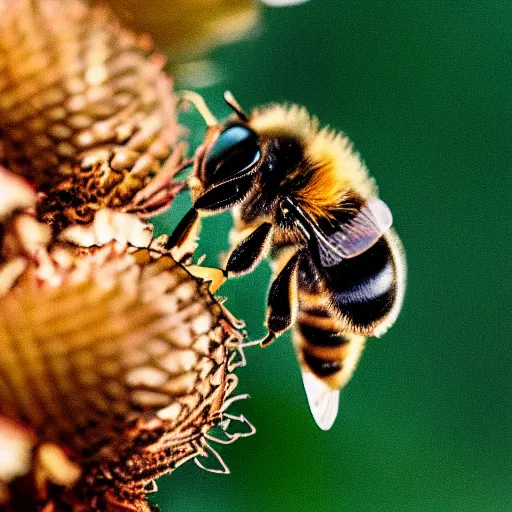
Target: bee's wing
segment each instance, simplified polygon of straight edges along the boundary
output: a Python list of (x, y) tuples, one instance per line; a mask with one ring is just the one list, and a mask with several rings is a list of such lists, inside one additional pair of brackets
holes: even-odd
[(337, 416), (340, 391), (332, 389), (323, 382), (308, 371), (302, 369), (302, 374), (303, 382), (311, 412), (318, 426), (323, 430), (329, 430), (332, 426)]
[(338, 224), (334, 232), (327, 235), (320, 227), (304, 210), (299, 204), (289, 198), (282, 203), (294, 212), (299, 227), (305, 234), (307, 238), (317, 246), (321, 267), (331, 267), (338, 264), (343, 260), (358, 256), (373, 246), (392, 225), (392, 215), (387, 205), (380, 199), (374, 198), (367, 202), (350, 221)]
[(321, 266), (331, 267), (339, 263), (343, 260), (358, 256), (373, 246), (392, 225), (392, 215), (388, 207), (382, 200), (375, 198), (362, 207), (355, 217), (348, 222), (339, 225), (337, 230), (333, 233), (328, 235), (322, 232), (317, 225), (312, 226), (318, 247)]

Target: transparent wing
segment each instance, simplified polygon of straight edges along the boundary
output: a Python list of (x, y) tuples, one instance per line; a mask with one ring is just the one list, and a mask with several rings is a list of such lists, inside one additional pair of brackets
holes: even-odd
[(372, 247), (392, 225), (392, 215), (388, 207), (382, 200), (376, 198), (369, 200), (350, 221), (338, 224), (334, 232), (327, 235), (320, 227), (299, 205), (289, 198), (284, 201), (285, 207), (294, 213), (297, 223), (308, 239), (317, 246), (321, 266), (326, 267), (331, 267), (339, 263), (344, 259), (356, 257)]
[(375, 244), (380, 238), (392, 225), (392, 215), (387, 205), (381, 199), (373, 199), (365, 205), (351, 221), (339, 225), (339, 229), (329, 235), (324, 234), (321, 230), (316, 229), (315, 232), (319, 250), (320, 261), (323, 267), (330, 267), (338, 264), (341, 260), (355, 257), (363, 253)]
[(302, 373), (303, 382), (311, 412), (318, 426), (323, 430), (329, 430), (332, 426), (337, 416), (340, 391), (332, 389), (311, 373), (303, 370)]

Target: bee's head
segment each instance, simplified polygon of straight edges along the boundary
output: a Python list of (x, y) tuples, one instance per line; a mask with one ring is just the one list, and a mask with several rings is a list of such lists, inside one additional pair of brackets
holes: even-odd
[(235, 113), (224, 122), (220, 124), (211, 113), (201, 97), (194, 93), (185, 93), (184, 98), (194, 103), (208, 125), (205, 140), (195, 153), (193, 178), (189, 181), (194, 207), (206, 213), (220, 212), (240, 204), (255, 191), (259, 197), (239, 213), (248, 219), (260, 214), (269, 215), (279, 210), (281, 202), (289, 197), (297, 201), (314, 221), (332, 217), (332, 212), (337, 212), (353, 197), (371, 197), (376, 195), (376, 189), (357, 153), (353, 151), (351, 143), (344, 135), (321, 127), (317, 119), (309, 114), (305, 108), (295, 105), (270, 105), (254, 110), (249, 117), (228, 91), (225, 96), (226, 101)]
[(191, 188), (195, 208), (207, 212), (218, 212), (230, 208), (243, 201), (255, 184), (255, 179), (262, 156), (259, 137), (256, 132), (249, 127), (249, 117), (243, 112), (229, 92), (225, 96), (227, 102), (236, 113), (224, 123), (219, 123), (209, 111), (200, 97), (192, 96), (188, 93), (187, 99), (192, 100), (207, 122), (208, 128), (204, 142), (198, 149), (194, 158), (194, 176)]

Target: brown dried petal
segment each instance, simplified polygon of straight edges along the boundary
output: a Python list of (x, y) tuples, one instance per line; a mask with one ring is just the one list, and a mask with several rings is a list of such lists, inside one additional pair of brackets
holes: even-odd
[(9, 289), (12, 281), (22, 272), (25, 266), (25, 258), (32, 256), (40, 247), (44, 247), (50, 242), (51, 232), (49, 227), (36, 221), (33, 215), (37, 198), (35, 191), (24, 179), (19, 177), (0, 166), (0, 262), (10, 262), (0, 270), (0, 295)]
[(34, 207), (36, 203), (36, 194), (34, 190), (26, 181), (11, 173), (0, 165), (0, 224), (2, 224), (17, 211), (22, 211), (30, 207)]

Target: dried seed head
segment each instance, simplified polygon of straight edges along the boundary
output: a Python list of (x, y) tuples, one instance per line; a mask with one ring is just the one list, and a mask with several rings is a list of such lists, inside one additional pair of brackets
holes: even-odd
[(40, 216), (60, 228), (70, 223), (90, 223), (96, 210), (106, 207), (148, 216), (166, 207), (180, 188), (172, 179), (180, 161), (183, 148), (178, 142), (180, 131), (177, 121), (171, 81), (162, 71), (165, 58), (154, 53), (148, 36), (138, 36), (120, 27), (109, 10), (103, 7), (92, 8), (77, 0), (41, 0), (37, 2), (15, 0), (0, 3), (0, 162), (14, 172), (30, 179), (47, 197), (40, 203)]
[[(211, 275), (203, 269), (181, 266), (173, 258), (166, 239), (152, 239), (152, 228), (141, 220), (168, 206), (182, 185), (172, 180), (179, 168), (183, 150), (170, 81), (162, 72), (163, 58), (152, 53), (150, 41), (122, 29), (108, 9), (73, 0), (0, 0), (0, 162), (35, 185), (38, 196), (21, 180), (0, 169), (0, 409), (0, 417), (11, 423), (23, 442), (15, 446), (8, 438), (8, 449), (38, 447), (32, 462), (34, 496), (61, 510), (149, 510), (144, 498), (155, 478), (191, 458), (208, 453), (211, 426), (220, 425), (227, 443), (253, 431), (244, 418), (224, 413), (238, 379), (232, 374), (241, 326), (212, 295), (208, 283), (194, 275)], [(19, 474), (22, 469), (0, 463), (0, 476)], [(245, 433), (228, 434), (228, 423), (238, 420), (245, 428)], [(50, 484), (73, 487), (68, 493), (54, 495)], [(5, 428), (0, 423), (0, 445), (5, 441)], [(13, 509), (27, 511), (33, 507), (24, 504)], [(0, 501), (6, 492), (0, 481)], [(21, 496), (30, 495), (23, 484)]]
[(208, 284), (194, 277), (161, 248), (162, 240), (152, 240), (151, 228), (132, 215), (101, 211), (90, 228), (72, 227), (62, 232), (59, 239), (26, 260), (22, 271), (0, 298), (0, 416), (30, 427), (40, 443), (55, 443), (81, 468), (88, 492), (113, 489), (118, 496), (137, 496), (143, 494), (152, 480), (205, 450), (207, 431), (221, 420), (224, 401), (237, 383), (228, 366), (231, 348), (241, 338), (230, 316), (209, 292)]

